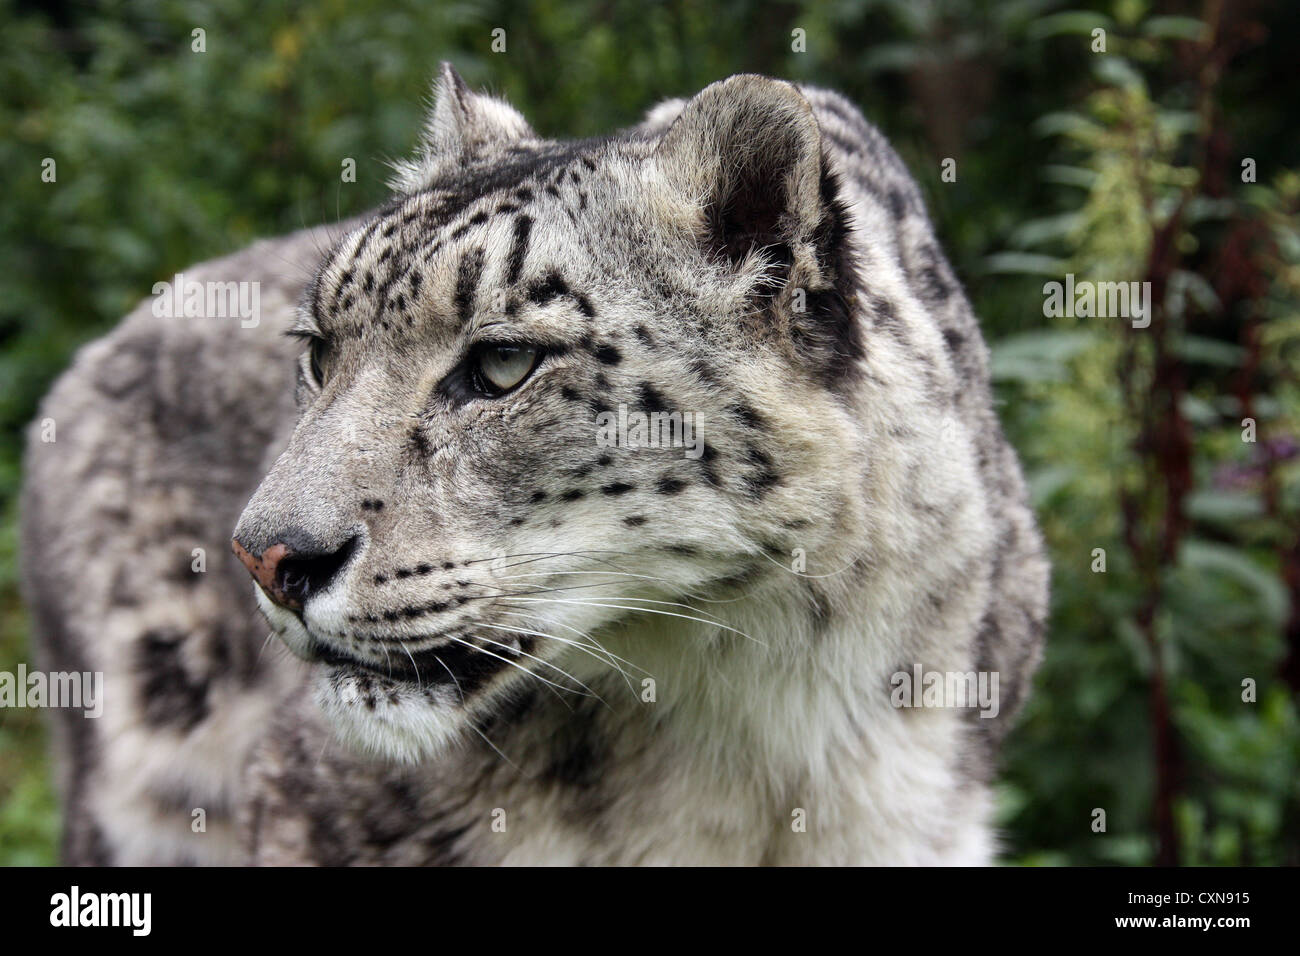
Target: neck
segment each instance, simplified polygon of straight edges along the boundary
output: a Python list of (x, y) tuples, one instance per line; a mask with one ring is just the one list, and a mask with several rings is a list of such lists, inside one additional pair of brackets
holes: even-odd
[[(854, 607), (833, 587), (820, 582), (815, 603), (808, 579), (789, 576), (764, 596), (668, 610), (717, 623), (653, 614), (598, 635), (599, 645), (619, 659), (623, 673), (587, 654), (570, 654), (562, 666), (600, 696), (569, 706), (544, 692), (545, 704), (524, 719), (517, 748), (527, 755), (523, 772), (563, 793), (619, 793), (619, 819), (607, 825), (655, 833), (666, 859), (744, 862), (934, 862), (983, 854), (982, 829), (941, 800), (952, 791), (953, 756), (966, 723), (952, 710), (904, 711), (890, 706), (890, 675), (911, 662), (899, 620), (909, 608)], [(931, 845), (916, 839), (917, 828), (934, 832)], [(927, 658), (927, 668), (951, 663)]]

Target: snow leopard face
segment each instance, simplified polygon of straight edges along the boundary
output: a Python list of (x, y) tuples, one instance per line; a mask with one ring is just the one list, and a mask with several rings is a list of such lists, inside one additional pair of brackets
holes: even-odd
[(237, 524), (234, 548), (257, 579), (259, 603), (279, 636), (299, 656), (318, 663), (317, 701), (348, 738), (371, 750), (408, 760), (430, 756), (471, 722), (537, 679), (569, 689), (564, 659), (603, 653), (595, 636), (646, 609), (680, 609), (682, 595), (746, 594), (793, 548), (829, 534), (851, 445), (842, 396), (851, 388), (861, 347), (851, 316), (855, 279), (844, 212), (808, 101), (790, 84), (744, 75), (713, 85), (678, 110), (668, 129), (646, 126), (614, 140), (563, 143), (539, 140), (512, 108), (471, 91), (445, 66), (420, 159), (399, 167), (396, 200), (337, 244), (308, 289), (295, 334), (303, 338), (297, 430)]

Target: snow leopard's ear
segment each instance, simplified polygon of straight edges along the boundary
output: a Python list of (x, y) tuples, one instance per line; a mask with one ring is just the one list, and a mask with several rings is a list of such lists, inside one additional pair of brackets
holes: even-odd
[(397, 192), (413, 192), (425, 188), (460, 164), (491, 149), (535, 136), (524, 117), (504, 101), (471, 91), (450, 63), (443, 62), (435, 85), (434, 104), (428, 115), (416, 158), (395, 163), (390, 186)]
[(754, 249), (763, 248), (786, 262), (805, 279), (814, 279), (820, 273), (815, 238), (826, 212), (822, 188), (821, 133), (810, 104), (792, 84), (755, 75), (738, 75), (710, 85), (686, 103), (656, 149), (654, 160), (665, 178), (686, 200), (700, 204), (705, 211), (706, 247), (738, 264)]

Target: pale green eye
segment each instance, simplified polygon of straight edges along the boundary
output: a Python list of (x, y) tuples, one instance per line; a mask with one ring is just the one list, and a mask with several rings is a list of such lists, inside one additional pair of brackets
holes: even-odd
[(537, 350), (528, 346), (488, 346), (479, 353), (478, 367), (484, 383), (489, 389), (499, 393), (507, 391), (519, 385), (533, 369), (537, 355)]

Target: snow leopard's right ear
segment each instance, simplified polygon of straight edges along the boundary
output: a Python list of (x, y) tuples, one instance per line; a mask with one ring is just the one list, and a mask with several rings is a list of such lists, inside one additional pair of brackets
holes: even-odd
[(471, 91), (450, 63), (443, 62), (435, 85), (434, 104), (429, 113), (415, 159), (395, 162), (390, 186), (396, 191), (406, 193), (424, 189), (462, 163), (492, 148), (534, 137), (534, 133), (522, 115), (504, 101)]

